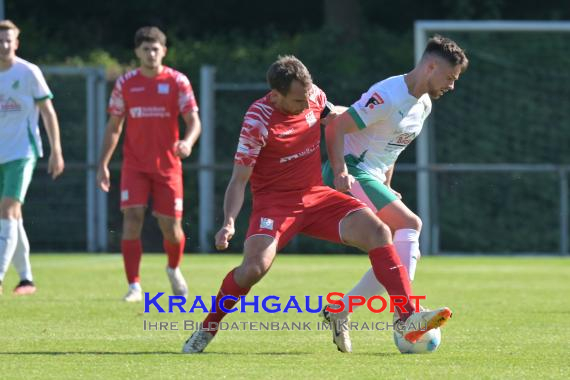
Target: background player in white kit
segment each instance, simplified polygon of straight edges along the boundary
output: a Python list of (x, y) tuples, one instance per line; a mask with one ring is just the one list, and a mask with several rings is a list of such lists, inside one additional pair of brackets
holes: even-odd
[(21, 280), (13, 291), (17, 295), (29, 295), (36, 291), (29, 258), (30, 248), (26, 232), (23, 225), (22, 206), (32, 178), (37, 159), (43, 155), (38, 121), (40, 113), (48, 136), (50, 151), (48, 163), (48, 171), (55, 180), (63, 171), (65, 166), (61, 147), (58, 119), (51, 100), (52, 94), (39, 68), (35, 65), (16, 56), (16, 51), (19, 45), (19, 28), (9, 20), (0, 20), (0, 27), (0, 295), (2, 291), (2, 282), (12, 258)]
[[(420, 133), (424, 122), (432, 110), (431, 99), (436, 99), (454, 88), (454, 83), (468, 66), (468, 60), (463, 50), (452, 40), (437, 35), (429, 40), (422, 57), (417, 66), (407, 74), (391, 77), (375, 84), (344, 113), (335, 120), (326, 130), (329, 160), (323, 165), (323, 177), (326, 184), (340, 191), (348, 191), (357, 198), (365, 202), (392, 231), (394, 244), (401, 261), (408, 271), (410, 282), (414, 277), (416, 264), (420, 257), (419, 244), (421, 221), (401, 200), (401, 195), (390, 187), (395, 163), (399, 155)], [(349, 316), (348, 309), (336, 314), (323, 311), (325, 319), (340, 322), (332, 324), (334, 341), (341, 352), (352, 352), (350, 337), (347, 330), (336, 331)], [(367, 298), (386, 292), (370, 269), (347, 295), (343, 301), (347, 304), (349, 295), (360, 295)]]

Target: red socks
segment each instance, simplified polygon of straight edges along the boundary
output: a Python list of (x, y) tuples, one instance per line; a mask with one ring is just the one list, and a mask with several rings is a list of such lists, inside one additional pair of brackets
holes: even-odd
[(127, 280), (131, 284), (136, 282), (140, 282), (139, 272), (140, 264), (142, 253), (142, 245), (140, 239), (133, 240), (121, 240), (121, 248)]
[[(140, 277), (139, 272), (142, 253), (142, 244), (140, 239), (136, 239), (132, 240), (121, 240), (121, 249), (123, 256), (125, 272), (129, 283), (140, 282)], [(168, 256), (168, 266), (173, 269), (179, 267), (183, 256), (185, 245), (185, 237), (178, 243), (172, 243), (166, 240), (163, 241), (163, 246)]]
[(186, 238), (183, 234), (182, 240), (178, 243), (173, 243), (165, 239), (163, 241), (163, 247), (168, 257), (168, 267), (174, 269), (180, 266), (184, 251)]
[(380, 283), (385, 287), (390, 296), (403, 296), (407, 298), (404, 307), (405, 313), (400, 312), (401, 319), (404, 321), (414, 312), (415, 308), (409, 297), (412, 293), (408, 275), (406, 268), (402, 265), (394, 245), (390, 244), (385, 246), (379, 247), (374, 249), (369, 252), (369, 256), (375, 276)]
[[(223, 281), (220, 289), (216, 298), (216, 312), (210, 312), (202, 324), (203, 328), (208, 329), (211, 334), (215, 335), (217, 332), (218, 325), (227, 313), (221, 310), (219, 306), (221, 298), (225, 296), (234, 296), (239, 299), (235, 301), (227, 298), (223, 304), (226, 309), (230, 309), (239, 301), (240, 296), (245, 295), (250, 291), (250, 288), (242, 288), (234, 281), (234, 274), (235, 268), (227, 274)], [(215, 325), (211, 322), (217, 323)]]

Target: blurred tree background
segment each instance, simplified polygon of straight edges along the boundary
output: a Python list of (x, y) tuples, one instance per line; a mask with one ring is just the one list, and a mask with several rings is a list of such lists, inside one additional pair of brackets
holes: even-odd
[[(77, 60), (88, 62), (107, 56), (124, 64), (132, 61), (132, 38), (136, 29), (143, 25), (157, 25), (165, 31), (170, 39), (170, 45), (180, 51), (194, 52), (194, 59), (204, 61), (195, 50), (209, 50), (202, 44), (227, 45), (230, 49), (219, 49), (215, 54), (221, 62), (237, 48), (236, 43), (265, 47), (283, 40), (293, 42), (312, 34), (333, 33), (336, 49), (342, 49), (354, 44), (365, 35), (380, 33), (392, 35), (392, 45), (410, 44), (413, 21), (421, 19), (446, 19), (469, 20), (485, 19), (508, 20), (561, 20), (570, 18), (570, 7), (566, 0), (543, 0), (538, 5), (535, 1), (477, 0), (403, 0), (398, 2), (383, 0), (358, 0), (354, 1), (332, 0), (309, 1), (291, 0), (284, 3), (275, 3), (259, 0), (244, 1), (230, 0), (206, 1), (170, 0), (166, 3), (154, 1), (134, 0), (113, 1), (61, 0), (40, 1), (34, 0), (5, 0), (5, 15), (16, 22), (23, 31), (20, 53), (42, 63), (62, 63)], [(403, 60), (407, 61), (411, 53), (404, 49)], [(388, 47), (378, 45), (378, 53)], [(193, 63), (187, 58), (180, 63)], [(174, 64), (177, 57), (169, 57)], [(315, 50), (325, 50), (316, 45)]]
[[(189, 75), (197, 94), (199, 90), (199, 70), (201, 65), (209, 64), (217, 66), (217, 79), (221, 81), (244, 82), (262, 82), (268, 65), (280, 54), (295, 54), (309, 67), (317, 84), (326, 91), (332, 102), (348, 105), (372, 84), (388, 76), (406, 72), (413, 67), (413, 21), (418, 20), (537, 20), (557, 20), (570, 19), (570, 7), (567, 0), (520, 1), (492, 0), (402, 0), (398, 2), (382, 0), (343, 1), (337, 0), (270, 2), (257, 0), (247, 1), (228, 0), (206, 1), (170, 0), (166, 2), (135, 0), (110, 1), (60, 0), (43, 1), (31, 0), (5, 0), (5, 15), (19, 26), (22, 31), (18, 55), (37, 64), (78, 66), (103, 65), (107, 70), (110, 88), (114, 79), (128, 69), (137, 66), (133, 51), (133, 33), (142, 25), (157, 25), (167, 34), (169, 49), (165, 63)], [(243, 114), (247, 106), (264, 93), (253, 92), (241, 94), (221, 94), (217, 100), (219, 109), (216, 122), (218, 141), (216, 156), (220, 163), (231, 163)], [(185, 174), (186, 194), (185, 228), (190, 236), (188, 251), (206, 251), (212, 247), (197, 247), (197, 178), (195, 170)], [(109, 200), (109, 225), (112, 251), (119, 249), (120, 214), (117, 209), (118, 195), (115, 189)], [(409, 172), (395, 175), (394, 184), (403, 193), (410, 207), (415, 210), (415, 176)], [(289, 251), (321, 252), (346, 251), (342, 248), (302, 238), (294, 242)], [(153, 221), (145, 226), (145, 249), (161, 251), (160, 235)], [(216, 188), (219, 207), (217, 218), (221, 220), (223, 192), (230, 172), (218, 172)], [(467, 251), (475, 249), (471, 241), (484, 241), (484, 237), (471, 236), (467, 231), (452, 248)], [(232, 250), (239, 251), (249, 209), (245, 207), (240, 217), (240, 228)], [(415, 150), (413, 144), (402, 156), (400, 162), (415, 162)], [(461, 212), (445, 216), (446, 226), (458, 225)], [(74, 246), (38, 246), (34, 249), (82, 249)], [(478, 219), (493, 218), (493, 209)], [(196, 150), (188, 162), (197, 162)], [(555, 246), (557, 237), (553, 235), (551, 245)], [(64, 148), (73, 143), (64, 140)], [(118, 183), (118, 172), (113, 177)], [(34, 245), (33, 231), (30, 237)], [(115, 154), (116, 162), (121, 155)]]

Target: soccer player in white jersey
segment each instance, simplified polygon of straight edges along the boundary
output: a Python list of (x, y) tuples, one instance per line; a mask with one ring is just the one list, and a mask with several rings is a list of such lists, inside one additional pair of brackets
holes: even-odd
[[(417, 66), (407, 74), (391, 77), (376, 83), (326, 130), (329, 160), (323, 167), (324, 182), (340, 191), (348, 191), (354, 196), (367, 204), (392, 231), (394, 244), (401, 261), (407, 270), (411, 282), (414, 278), (416, 264), (420, 257), (419, 238), (421, 227), (421, 219), (403, 203), (400, 194), (391, 188), (391, 181), (395, 163), (399, 155), (419, 134), (432, 106), (431, 99), (437, 99), (447, 92), (454, 89), (455, 82), (468, 66), (468, 60), (463, 50), (452, 40), (437, 35), (429, 40), (421, 59)], [(349, 293), (345, 294), (345, 305), (350, 295), (359, 295), (367, 298), (386, 292), (370, 269)], [(333, 340), (341, 352), (352, 352), (348, 331), (333, 331)], [(350, 317), (346, 310), (336, 314), (323, 311), (324, 319), (342, 322)], [(341, 323), (332, 323), (335, 327), (347, 325)]]
[(62, 154), (58, 121), (51, 101), (52, 95), (40, 70), (37, 66), (16, 56), (18, 45), (19, 28), (10, 20), (1, 20), (0, 25), (0, 239), (0, 295), (2, 291), (2, 282), (12, 258), (15, 267), (20, 276), (20, 281), (14, 290), (15, 295), (33, 294), (36, 290), (33, 280), (29, 256), (29, 243), (22, 221), (22, 206), (38, 157), (42, 157), (42, 148), (38, 124), (39, 114), (41, 114), (50, 144), (50, 154), (48, 164), (48, 171), (54, 180), (64, 171), (64, 160)]

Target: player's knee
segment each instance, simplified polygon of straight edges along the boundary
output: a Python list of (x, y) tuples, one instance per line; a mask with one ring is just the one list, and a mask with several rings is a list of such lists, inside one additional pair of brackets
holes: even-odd
[(144, 219), (144, 213), (139, 211), (135, 209), (126, 209), (125, 211), (124, 209), (123, 223), (125, 227), (132, 228), (138, 227), (143, 225)]
[(390, 229), (388, 225), (379, 221), (377, 222), (373, 228), (373, 233), (368, 236), (370, 236), (369, 247), (373, 248), (386, 245), (392, 243), (392, 234)]
[(184, 239), (184, 235), (182, 231), (175, 228), (166, 228), (162, 229), (163, 238), (168, 241), (174, 244), (178, 244)]
[(15, 199), (9, 198), (3, 198), (0, 202), (0, 218), (5, 219), (18, 219), (22, 218), (21, 203)]
[(271, 265), (262, 260), (257, 260), (253, 261), (249, 261), (243, 264), (241, 272), (242, 276), (241, 286), (250, 287), (262, 279), (269, 269), (270, 266)]
[(125, 219), (123, 225), (123, 238), (128, 239), (134, 239), (140, 237), (140, 235), (142, 228), (142, 222), (136, 219), (137, 218), (134, 218), (130, 219)]
[(407, 224), (406, 228), (412, 229), (417, 231), (420, 232), (422, 228), (422, 222), (418, 215), (412, 214), (411, 216), (407, 218), (406, 224)]

